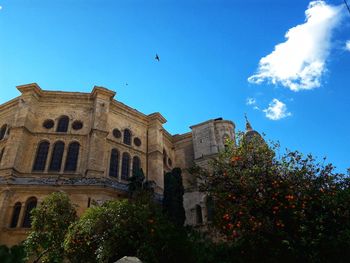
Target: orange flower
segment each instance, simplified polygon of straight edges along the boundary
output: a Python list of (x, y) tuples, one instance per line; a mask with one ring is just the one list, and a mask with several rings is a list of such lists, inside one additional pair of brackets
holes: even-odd
[(231, 162), (233, 163), (241, 160), (242, 158), (238, 156), (234, 156), (231, 158)]
[(227, 214), (226, 213), (223, 217), (224, 220), (228, 221), (230, 218), (231, 217)]
[(237, 231), (235, 230), (233, 230), (232, 235), (234, 238), (238, 237), (239, 235)]

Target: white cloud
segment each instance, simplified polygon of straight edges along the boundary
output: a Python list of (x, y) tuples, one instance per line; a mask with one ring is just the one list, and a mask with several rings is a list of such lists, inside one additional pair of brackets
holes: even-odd
[(254, 98), (250, 98), (249, 96), (246, 100), (246, 105), (255, 105), (256, 103), (256, 99)]
[(294, 91), (307, 90), (319, 87), (321, 84), (321, 78), (326, 69), (326, 62), (331, 45), (331, 37), (333, 29), (338, 25), (341, 19), (341, 6), (332, 6), (327, 4), (323, 1), (318, 0), (310, 2), (307, 10), (305, 11), (306, 19), (305, 23), (296, 26), (288, 30), (285, 35), (286, 41), (275, 46), (274, 51), (260, 60), (258, 69), (256, 74), (248, 78), (248, 82), (259, 84), (265, 81), (275, 84), (280, 84)]
[(2, 10), (2, 6), (0, 6), (0, 10)]
[(350, 41), (349, 39), (346, 43), (345, 48), (346, 50), (350, 51)]
[(288, 112), (286, 104), (282, 102), (275, 98), (269, 103), (269, 104), (268, 108), (264, 109), (263, 112), (264, 112), (266, 117), (272, 120), (278, 120), (292, 115), (290, 114), (292, 113)]

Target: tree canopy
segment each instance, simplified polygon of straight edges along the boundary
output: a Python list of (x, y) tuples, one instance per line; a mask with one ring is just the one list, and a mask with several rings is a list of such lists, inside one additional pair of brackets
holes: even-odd
[(63, 241), (69, 226), (73, 222), (77, 219), (75, 208), (73, 206), (70, 202), (69, 198), (64, 192), (54, 192), (46, 197), (40, 205), (31, 212), (32, 220), (32, 229), (24, 244), (29, 255), (35, 258), (34, 262), (48, 262), (52, 263), (57, 262), (62, 262), (64, 258), (64, 254)]
[(212, 163), (210, 172), (206, 171), (200, 171), (201, 190), (206, 192), (215, 202), (215, 216), (213, 225), (225, 238), (228, 243), (238, 248), (239, 256), (246, 260), (255, 261), (266, 258), (270, 261), (282, 257), (286, 260), (319, 261), (327, 262), (337, 257), (338, 263), (340, 259), (348, 260), (350, 243), (350, 202), (349, 179), (345, 176), (334, 171), (334, 167), (330, 164), (321, 164), (316, 162), (312, 155), (303, 156), (302, 153), (289, 151), (279, 158), (276, 157), (277, 144), (269, 145), (259, 138), (254, 138), (247, 141), (244, 136), (239, 139), (236, 147), (232, 141), (225, 151)]
[(175, 224), (179, 226), (183, 226), (185, 221), (185, 212), (183, 204), (184, 186), (183, 188), (182, 175), (181, 177), (182, 172), (180, 168), (175, 168), (170, 172), (166, 173), (164, 176), (164, 187), (163, 206), (163, 210), (167, 215), (171, 221)]
[(89, 208), (78, 221), (71, 226), (65, 240), (65, 247), (68, 259), (72, 262), (114, 262), (124, 256), (136, 256), (145, 262), (183, 262), (187, 262), (186, 257), (187, 253), (186, 236), (184, 232), (179, 230), (164, 217), (157, 208), (147, 203), (133, 202), (126, 200), (108, 201), (102, 205)]

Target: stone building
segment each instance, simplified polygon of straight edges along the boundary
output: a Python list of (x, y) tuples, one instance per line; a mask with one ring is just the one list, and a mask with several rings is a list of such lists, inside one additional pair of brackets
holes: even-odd
[(0, 244), (13, 245), (25, 239), (30, 227), (29, 211), (42, 201), (45, 196), (55, 191), (65, 191), (77, 207), (78, 215), (94, 203), (102, 203), (107, 200), (127, 197), (127, 178), (131, 175), (133, 170), (142, 168), (147, 179), (155, 181), (157, 197), (161, 198), (163, 191), (163, 182), (164, 172), (170, 171), (174, 167), (182, 167), (185, 189), (184, 204), (186, 212), (186, 224), (206, 223), (205, 196), (195, 191), (193, 179), (185, 170), (195, 163), (205, 167), (208, 161), (224, 148), (226, 138), (234, 138), (235, 126), (233, 122), (219, 118), (191, 126), (191, 132), (179, 135), (171, 135), (162, 127), (166, 120), (160, 113), (144, 114), (123, 104), (115, 99), (115, 92), (102, 87), (94, 87), (91, 93), (44, 91), (35, 83), (16, 87), (22, 93), (19, 97), (0, 105)]

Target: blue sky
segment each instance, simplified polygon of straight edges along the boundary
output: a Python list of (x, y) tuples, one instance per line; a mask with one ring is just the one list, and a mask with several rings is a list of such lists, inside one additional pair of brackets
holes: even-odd
[[(169, 121), (165, 126), (172, 134), (188, 132), (191, 125), (213, 118), (221, 117), (234, 121), (238, 130), (244, 130), (244, 112), (248, 115), (254, 129), (267, 134), (267, 138), (280, 141), (283, 148), (295, 149), (321, 157), (325, 156), (343, 172), (350, 166), (349, 152), (350, 146), (350, 102), (350, 29), (350, 15), (346, 10), (342, 0), (330, 1), (245, 0), (222, 1), (218, 0), (155, 1), (127, 0), (123, 1), (83, 0), (37, 1), (0, 0), (0, 104), (20, 95), (14, 86), (35, 82), (47, 90), (56, 90), (90, 92), (94, 85), (104, 86), (117, 92), (116, 99), (147, 114), (158, 111)], [(160, 63), (154, 59), (156, 53), (160, 54)]]

